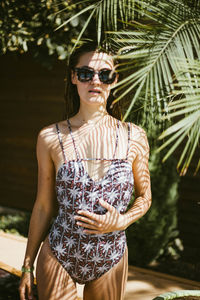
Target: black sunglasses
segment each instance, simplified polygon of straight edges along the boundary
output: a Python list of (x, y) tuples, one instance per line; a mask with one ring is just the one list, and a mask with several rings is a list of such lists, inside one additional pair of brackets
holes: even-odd
[(87, 82), (92, 80), (95, 74), (98, 74), (99, 79), (102, 83), (107, 84), (112, 84), (115, 80), (116, 76), (116, 72), (115, 72), (112, 70), (106, 69), (102, 69), (98, 71), (95, 71), (94, 69), (86, 67), (83, 67), (79, 68), (74, 68), (74, 71), (77, 72), (77, 76), (79, 81), (82, 82)]

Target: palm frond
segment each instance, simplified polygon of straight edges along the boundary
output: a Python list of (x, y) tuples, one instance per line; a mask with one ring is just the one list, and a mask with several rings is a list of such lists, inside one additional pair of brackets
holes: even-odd
[[(101, 0), (97, 1), (89, 0), (82, 1), (71, 1), (71, 5), (66, 6), (66, 8), (57, 12), (60, 13), (65, 10), (66, 11), (71, 11), (72, 6), (80, 4), (84, 7), (77, 13), (76, 13), (56, 28), (56, 30), (60, 29), (75, 19), (91, 11), (86, 19), (85, 23), (83, 27), (85, 29), (81, 31), (81, 33), (75, 38), (79, 41), (84, 32), (87, 28), (89, 24), (87, 21), (94, 15), (96, 16), (97, 24), (97, 39), (99, 44), (101, 40), (102, 33), (106, 35), (106, 31), (110, 30), (114, 31), (118, 30), (118, 24), (121, 24), (121, 27), (127, 26), (125, 25), (125, 21), (132, 21), (131, 18), (135, 16), (132, 12), (131, 7), (133, 8), (134, 0), (126, 0), (122, 1), (114, 0)], [(119, 18), (121, 18), (122, 22), (119, 22)], [(95, 14), (93, 13), (95, 9)]]
[(57, 30), (63, 27), (73, 20), (75, 19), (86, 12), (95, 8), (96, 6), (97, 5), (93, 4), (91, 5), (90, 5), (86, 7), (79, 12), (74, 15), (68, 19), (63, 23), (54, 30)]
[[(91, 0), (84, 0), (83, 9), (66, 20), (59, 28), (76, 18), (84, 15), (85, 23), (77, 39), (79, 41), (90, 22), (92, 18), (96, 17), (96, 25), (97, 39), (99, 44), (104, 37), (107, 44), (111, 44), (118, 53), (115, 58), (121, 61), (117, 71), (128, 75), (117, 83), (115, 92), (116, 98), (113, 104), (120, 100), (121, 106), (129, 104), (124, 112), (123, 121), (131, 114), (135, 107), (142, 107), (147, 129), (151, 122), (158, 122), (159, 126), (168, 119), (175, 123), (162, 134), (161, 138), (167, 138), (160, 150), (172, 143), (174, 144), (164, 158), (164, 161), (181, 143), (187, 139), (179, 164), (182, 168), (182, 172), (186, 171), (198, 144), (199, 112), (199, 73), (190, 62), (196, 59), (200, 61), (200, 1), (192, 0), (165, 0), (161, 1), (147, 0), (101, 0), (97, 1)], [(70, 1), (73, 6), (81, 1)]]
[(79, 42), (85, 30), (88, 25), (94, 14), (96, 9), (94, 8), (86, 21), (77, 39), (71, 51), (72, 53), (73, 51), (74, 50), (76, 46)]
[[(182, 16), (170, 14), (170, 18), (166, 13), (169, 8), (163, 7), (161, 2), (160, 7), (149, 7), (150, 12), (148, 11), (144, 11), (144, 15), (155, 22), (160, 23), (159, 32), (155, 32), (155, 23), (152, 31), (150, 25), (146, 26), (146, 30), (136, 27), (136, 29), (128, 32), (113, 32), (113, 37), (111, 41), (121, 43), (123, 45), (119, 51), (118, 58), (123, 61), (129, 61), (128, 66), (129, 72), (133, 75), (128, 77), (124, 80), (118, 83), (118, 91), (119, 91), (128, 86), (132, 87), (133, 93), (137, 93), (134, 83), (138, 81), (137, 70), (144, 70), (140, 73), (142, 80), (145, 76), (144, 88), (145, 92), (141, 89), (141, 93), (146, 95), (145, 99), (147, 99), (147, 94), (150, 100), (154, 99), (152, 105), (156, 107), (155, 112), (161, 116), (161, 112), (166, 106), (167, 98), (175, 88), (173, 78), (176, 77), (180, 70), (180, 67), (176, 57), (179, 57), (185, 60), (196, 58), (196, 52), (199, 47), (198, 41), (200, 37), (200, 31), (196, 24), (200, 22), (200, 18), (192, 19), (185, 19), (184, 15)], [(124, 116), (124, 121), (128, 116), (130, 109), (129, 108)], [(128, 88), (123, 94), (123, 96), (129, 93), (131, 89)], [(190, 29), (192, 28), (195, 35), (191, 34)], [(169, 22), (168, 18), (173, 19), (173, 22)], [(138, 89), (140, 88), (139, 81), (138, 83)], [(170, 3), (177, 2), (171, 0)], [(189, 15), (188, 14), (185, 10), (185, 15)], [(118, 100), (122, 98), (120, 95)], [(140, 3), (142, 1), (135, 1)], [(160, 20), (164, 23), (162, 25)], [(158, 15), (158, 9), (160, 10)], [(165, 1), (165, 6), (167, 5)]]
[(102, 21), (103, 13), (102, 15), (103, 9), (103, 3), (100, 3), (98, 13), (97, 20), (98, 18), (98, 25), (97, 29), (98, 27), (97, 34), (97, 39), (99, 45), (101, 40), (102, 27), (102, 23), (103, 19)]
[[(118, 58), (122, 62), (119, 68), (119, 72), (126, 70), (128, 75), (117, 84), (115, 92), (118, 96), (115, 102), (120, 101), (127, 96), (131, 99), (129, 106), (124, 115), (124, 120), (128, 117), (136, 102), (143, 98), (144, 104), (143, 109), (147, 120), (154, 117), (158, 120), (170, 120), (176, 123), (162, 133), (161, 139), (170, 136), (159, 149), (159, 151), (173, 143), (163, 160), (164, 162), (184, 140), (185, 145), (177, 167), (181, 169), (181, 174), (185, 173), (191, 161), (199, 142), (200, 122), (200, 71), (200, 65), (191, 64), (195, 59), (199, 59), (200, 53), (200, 27), (199, 6), (196, 12), (193, 8), (190, 8), (182, 1), (171, 0), (159, 2), (155, 7), (150, 4), (148, 8), (143, 10), (143, 15), (146, 19), (150, 20), (147, 26), (138, 26), (134, 23), (133, 30), (109, 33), (114, 44), (116, 42), (121, 46), (118, 53)], [(155, 29), (155, 24), (159, 24), (159, 28)], [(134, 1), (141, 5), (141, 1)], [(152, 20), (153, 26), (150, 25)], [(129, 97), (132, 92), (133, 96)], [(185, 98), (180, 100), (180, 97)]]
[[(169, 138), (162, 145), (158, 150), (158, 152), (173, 142), (174, 143), (166, 154), (162, 161), (164, 161), (172, 154), (181, 143), (185, 140), (184, 147), (178, 163), (177, 167), (182, 175), (185, 174), (190, 164), (195, 152), (200, 144), (200, 62), (191, 60), (186, 63), (182, 61), (180, 63), (182, 70), (179, 77), (180, 79), (176, 86), (179, 90), (174, 91), (175, 96), (182, 97), (182, 99), (172, 101), (168, 106), (168, 113), (167, 118), (173, 119), (182, 116), (180, 120), (173, 122), (175, 123), (171, 126), (161, 134), (160, 139)], [(200, 164), (198, 164), (195, 173), (199, 170)]]

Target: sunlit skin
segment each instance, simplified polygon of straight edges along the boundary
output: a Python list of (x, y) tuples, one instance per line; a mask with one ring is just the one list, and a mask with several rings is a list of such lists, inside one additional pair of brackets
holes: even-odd
[[(63, 158), (54, 123), (41, 130), (38, 136), (37, 147), (38, 171), (38, 186), (37, 195), (31, 218), (26, 252), (24, 262), (24, 266), (28, 268), (32, 266), (36, 257), (41, 242), (45, 240), (39, 259), (37, 270), (38, 289), (41, 300), (66, 300), (77, 300), (76, 287), (70, 276), (62, 267), (51, 253), (46, 237), (53, 216), (57, 215), (57, 202), (55, 192), (55, 179), (57, 171), (63, 163)], [(118, 78), (111, 84), (107, 85), (102, 83), (96, 73), (91, 81), (82, 83), (78, 80), (76, 72), (72, 72), (71, 77), (72, 82), (77, 88), (80, 98), (80, 108), (78, 113), (70, 119), (73, 133), (79, 153), (81, 157), (112, 157), (115, 145), (115, 137), (117, 120), (108, 114), (106, 110), (106, 104), (111, 88), (115, 86)], [(101, 234), (125, 229), (145, 214), (151, 205), (151, 198), (150, 179), (148, 166), (149, 150), (147, 139), (144, 130), (131, 123), (131, 142), (128, 159), (132, 167), (134, 178), (135, 200), (131, 208), (124, 214), (120, 214), (117, 210), (102, 199), (98, 202), (107, 209), (106, 215), (98, 215), (81, 209), (75, 217), (77, 224), (83, 227), (85, 232), (92, 234)], [(84, 292), (84, 300), (103, 299), (115, 300), (114, 292), (121, 293), (125, 286), (127, 270), (127, 259), (122, 265), (112, 269), (101, 277), (85, 285)], [(105, 68), (113, 70), (115, 66), (110, 56), (104, 53), (88, 52), (80, 57), (77, 67), (87, 66), (97, 71)], [(76, 159), (73, 144), (65, 120), (58, 123), (63, 139), (67, 160)], [(108, 168), (110, 163), (106, 161), (98, 163), (84, 163), (84, 167), (93, 180), (97, 180), (103, 176)], [(32, 283), (33, 277), (32, 273), (23, 273), (19, 289), (20, 295), (20, 300), (32, 299)], [(117, 157), (124, 158), (127, 147), (127, 127), (125, 123), (120, 122), (119, 142)], [(117, 283), (115, 291), (112, 284), (116, 279), (122, 282), (122, 287)]]
[[(116, 84), (117, 80), (112, 84), (107, 85), (102, 83), (96, 73), (91, 81), (87, 82), (80, 82), (77, 77), (76, 72), (72, 74), (72, 83), (76, 85), (77, 89), (80, 99), (80, 104), (81, 106), (80, 111), (80, 115), (84, 116), (86, 121), (92, 118), (91, 112), (93, 111), (94, 114), (97, 115), (101, 112), (107, 113), (106, 110), (106, 104), (111, 88)], [(82, 56), (77, 66), (78, 68), (86, 66), (92, 68), (96, 71), (103, 69), (108, 69), (113, 70), (114, 66), (112, 61), (107, 54), (103, 53), (95, 53), (91, 54), (90, 52), (83, 55)], [(100, 94), (89, 92), (93, 90), (99, 90)], [(89, 111), (86, 119), (87, 108)], [(76, 118), (80, 116), (79, 115), (74, 117)]]
[[(102, 199), (100, 200), (100, 204), (109, 211), (104, 215), (99, 215), (85, 211), (78, 211), (79, 215), (75, 217), (78, 225), (86, 228), (85, 233), (92, 234), (99, 234), (111, 232), (118, 230), (124, 230), (131, 224), (141, 217), (148, 209), (151, 201), (150, 178), (148, 170), (148, 166), (141, 162), (137, 162), (137, 157), (133, 163), (133, 174), (138, 178), (135, 182), (136, 195), (136, 199), (133, 207), (124, 215), (119, 214), (117, 210)], [(92, 82), (86, 83), (80, 83), (77, 78), (74, 73), (72, 76), (72, 82), (77, 85), (77, 89), (80, 96), (81, 110), (85, 109), (88, 105), (90, 110), (95, 109), (96, 114), (98, 104), (98, 111), (106, 111), (106, 100), (110, 92), (111, 85), (108, 86), (100, 82), (96, 74)], [(112, 61), (106, 60), (106, 54), (102, 53), (97, 53), (93, 55), (91, 60), (91, 52), (83, 55), (77, 67), (88, 66), (94, 68), (96, 71), (104, 68), (112, 69), (113, 65)], [(148, 178), (148, 179), (144, 186), (143, 178), (135, 175), (141, 167), (142, 167)], [(101, 96), (91, 95), (87, 92), (93, 88), (98, 88), (101, 92)], [(147, 161), (148, 159), (148, 152), (147, 154)]]

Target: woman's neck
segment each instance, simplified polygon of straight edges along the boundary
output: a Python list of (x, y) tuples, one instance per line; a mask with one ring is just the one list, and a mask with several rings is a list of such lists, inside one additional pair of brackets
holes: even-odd
[(108, 113), (106, 109), (106, 108), (101, 106), (97, 108), (98, 107), (84, 107), (84, 108), (80, 106), (79, 112), (74, 116), (74, 120), (75, 118), (77, 122), (80, 122), (80, 125), (87, 124), (85, 123), (89, 124), (96, 123), (103, 119)]

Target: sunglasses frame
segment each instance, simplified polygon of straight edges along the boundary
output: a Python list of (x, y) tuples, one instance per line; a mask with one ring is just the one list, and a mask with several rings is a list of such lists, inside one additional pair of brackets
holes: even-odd
[[(98, 74), (99, 80), (104, 84), (111, 84), (115, 81), (117, 74), (115, 71), (108, 69), (102, 69), (98, 71), (96, 71), (92, 68), (86, 67), (81, 67), (79, 68), (74, 68), (74, 70), (77, 74), (78, 80), (81, 82), (87, 82), (91, 81), (94, 77), (95, 74)], [(78, 73), (82, 71), (89, 71), (90, 75), (91, 73), (91, 78), (90, 78), (87, 80), (81, 80), (80, 77), (80, 73)], [(113, 76), (109, 79), (104, 81), (103, 79), (102, 81), (102, 75), (100, 74), (105, 71), (112, 71), (108, 74), (110, 75), (111, 72), (112, 75)]]

